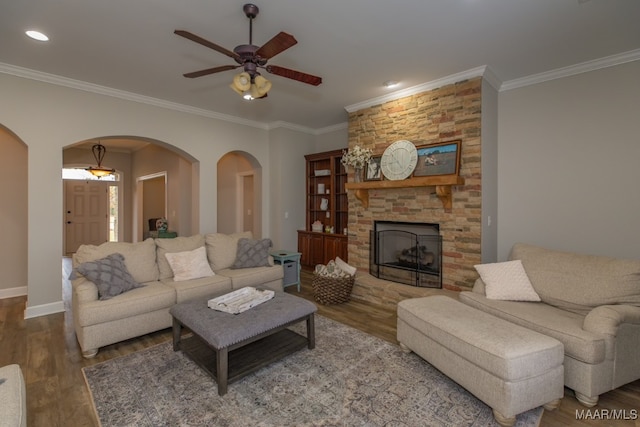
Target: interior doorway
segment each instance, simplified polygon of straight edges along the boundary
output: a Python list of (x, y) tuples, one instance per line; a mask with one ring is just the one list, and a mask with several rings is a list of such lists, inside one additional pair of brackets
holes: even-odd
[(167, 218), (167, 172), (161, 172), (155, 174), (139, 177), (137, 181), (138, 225), (138, 241), (141, 241), (150, 236), (149, 219), (160, 218)]
[(221, 233), (231, 233), (247, 231), (251, 231), (255, 239), (262, 237), (262, 168), (258, 160), (250, 154), (242, 151), (234, 151), (226, 154), (218, 161), (217, 176), (217, 231)]
[(238, 200), (237, 207), (238, 211), (236, 229), (237, 232), (250, 231), (255, 234), (254, 231), (255, 210), (254, 179), (254, 172), (249, 172), (238, 174), (238, 178), (239, 182), (237, 188), (239, 193), (237, 199)]

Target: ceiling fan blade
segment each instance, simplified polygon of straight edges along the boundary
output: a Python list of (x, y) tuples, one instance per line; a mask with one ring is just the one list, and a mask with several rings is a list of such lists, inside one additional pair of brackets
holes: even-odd
[(194, 78), (212, 74), (225, 71), (234, 69), (240, 67), (240, 65), (228, 65), (224, 66), (215, 67), (198, 71), (183, 74), (184, 77), (190, 78)]
[(268, 65), (265, 67), (267, 72), (284, 77), (302, 82), (308, 84), (312, 85), (317, 86), (322, 83), (322, 78), (301, 72), (286, 68), (273, 65)]
[(236, 53), (220, 46), (202, 38), (196, 35), (184, 30), (175, 30), (174, 33), (178, 35), (200, 44), (206, 47), (208, 47), (218, 52), (228, 56), (236, 60), (240, 60), (240, 56)]
[(284, 32), (280, 32), (256, 51), (255, 54), (261, 58), (268, 59), (273, 57), (296, 44), (297, 44), (297, 40), (293, 36), (289, 34)]

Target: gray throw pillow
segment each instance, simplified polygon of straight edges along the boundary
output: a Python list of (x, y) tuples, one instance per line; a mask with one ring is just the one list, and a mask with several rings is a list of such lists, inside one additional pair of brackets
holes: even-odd
[(114, 253), (104, 258), (93, 261), (80, 264), (76, 269), (76, 271), (92, 282), (96, 284), (100, 300), (106, 300), (130, 290), (145, 286), (136, 282), (129, 272), (124, 262), (124, 256), (119, 253)]
[(269, 239), (265, 239), (257, 240), (245, 238), (238, 239), (236, 259), (231, 268), (236, 269), (257, 267), (266, 266), (270, 266), (269, 259), (269, 249), (272, 245), (272, 241)]

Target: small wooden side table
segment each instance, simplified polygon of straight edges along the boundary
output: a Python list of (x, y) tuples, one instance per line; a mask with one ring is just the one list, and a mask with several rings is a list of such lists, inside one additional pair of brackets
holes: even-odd
[(275, 263), (282, 265), (284, 270), (283, 286), (285, 287), (296, 285), (299, 293), (300, 291), (301, 282), (300, 277), (301, 264), (300, 263), (301, 254), (302, 253), (284, 250), (273, 250), (269, 252), (273, 258)]

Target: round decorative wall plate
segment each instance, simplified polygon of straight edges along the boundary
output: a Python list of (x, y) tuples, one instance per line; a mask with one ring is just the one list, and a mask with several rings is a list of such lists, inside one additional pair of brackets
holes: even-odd
[(393, 143), (385, 149), (381, 159), (381, 169), (385, 177), (390, 180), (400, 180), (408, 178), (412, 173), (416, 166), (418, 157), (416, 148), (414, 144), (407, 140), (400, 140)]

